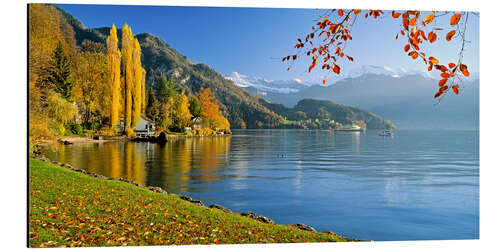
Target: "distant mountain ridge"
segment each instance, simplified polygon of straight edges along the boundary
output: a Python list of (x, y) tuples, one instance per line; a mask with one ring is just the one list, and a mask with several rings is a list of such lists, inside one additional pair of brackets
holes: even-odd
[[(364, 67), (365, 70), (354, 71), (351, 77), (347, 77), (327, 86), (319, 84), (304, 87), (295, 92), (285, 93), (266, 91), (263, 97), (271, 101), (281, 103), (288, 107), (292, 107), (305, 98), (311, 98), (336, 102), (371, 111), (393, 121), (399, 128), (414, 129), (479, 129), (479, 76), (476, 72), (462, 84), (461, 94), (457, 96), (452, 93), (444, 98), (438, 105), (433, 96), (436, 90), (438, 80), (421, 73), (408, 71), (403, 74), (398, 74), (396, 70), (388, 70), (381, 67), (370, 67)], [(259, 92), (249, 86), (248, 90), (254, 93)]]

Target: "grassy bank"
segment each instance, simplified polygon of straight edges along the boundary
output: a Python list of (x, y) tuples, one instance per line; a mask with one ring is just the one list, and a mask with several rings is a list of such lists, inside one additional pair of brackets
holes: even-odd
[(78, 172), (37, 160), (31, 159), (29, 171), (30, 181), (29, 200), (29, 247), (81, 246), (146, 245), (193, 244), (269, 243), (346, 241), (346, 239), (333, 235), (307, 232), (290, 226), (265, 224), (248, 218), (214, 209), (194, 205), (174, 195), (163, 195), (122, 181), (97, 179)]

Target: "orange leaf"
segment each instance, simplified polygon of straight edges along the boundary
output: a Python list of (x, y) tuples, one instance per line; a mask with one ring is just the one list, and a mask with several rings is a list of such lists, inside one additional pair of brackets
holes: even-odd
[(441, 87), (442, 86), (447, 82), (448, 78), (444, 78), (439, 81), (439, 86)]
[(409, 43), (408, 45), (407, 43), (404, 47), (404, 51), (407, 52), (409, 51), (410, 47)]
[(357, 14), (361, 13), (362, 10), (360, 9), (355, 9), (354, 12), (355, 15), (359, 15)]
[(449, 63), (449, 65), (448, 65), (450, 69), (455, 67), (456, 65), (453, 63)]
[(463, 14), (457, 13), (453, 15), (450, 19), (450, 25), (453, 26), (458, 24), (462, 15)]
[(432, 22), (434, 18), (434, 15), (433, 14), (429, 14), (426, 16), (425, 23), (427, 23), (428, 24)]
[(443, 92), (442, 91), (438, 91), (435, 95), (434, 98), (437, 98), (443, 94)]
[(310, 67), (309, 66), (309, 71), (310, 73), (312, 69), (316, 66), (317, 62), (317, 58), (315, 57), (313, 57), (313, 61)]
[(408, 18), (403, 18), (403, 26), (405, 30), (408, 30), (409, 21)]
[(428, 38), (429, 42), (433, 43), (434, 42), (436, 41), (437, 37), (436, 33), (435, 33), (432, 31), (428, 33)]
[(470, 74), (468, 70), (466, 65), (462, 64), (461, 63), (459, 67), (460, 69), (460, 70), (464, 76), (469, 77)]
[(452, 89), (454, 92), (454, 93), (458, 95), (459, 93), (459, 89), (458, 85), (454, 85), (453, 84)]
[(392, 12), (392, 17), (395, 18), (400, 18), (398, 17), (402, 14), (397, 12), (393, 11)]
[(326, 79), (326, 76), (323, 80), (323, 84), (326, 84), (327, 77)]
[(338, 10), (338, 15), (341, 16), (345, 15), (344, 14), (343, 10), (341, 9)]
[(409, 20), (409, 25), (412, 26), (416, 25), (416, 17), (414, 17)]
[(439, 62), (437, 59), (431, 56), (430, 58), (429, 56), (429, 61), (430, 61), (434, 64), (438, 64)]
[(416, 51), (412, 51), (407, 54), (413, 58), (411, 59), (416, 59), (418, 57), (418, 53)]
[(335, 64), (333, 68), (333, 71), (337, 74), (341, 73), (340, 72), (340, 67), (339, 66)]
[(453, 30), (451, 31), (446, 35), (446, 39), (447, 41), (451, 41), (451, 40), (455, 34), (456, 32), (457, 31)]

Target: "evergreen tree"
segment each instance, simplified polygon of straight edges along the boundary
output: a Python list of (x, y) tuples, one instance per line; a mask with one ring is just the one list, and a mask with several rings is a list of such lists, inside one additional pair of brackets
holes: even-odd
[(52, 56), (53, 63), (50, 72), (49, 81), (54, 85), (56, 92), (60, 93), (63, 98), (68, 99), (71, 97), (72, 87), (73, 89), (73, 83), (69, 81), (69, 77), (71, 73), (70, 65), (70, 61), (66, 55), (62, 46), (61, 42), (59, 42), (55, 50), (53, 51)]
[(202, 113), (202, 111), (200, 103), (198, 99), (195, 95), (191, 95), (189, 98), (189, 105), (190, 113), (191, 113), (193, 117), (200, 117)]
[(158, 82), (159, 86), (158, 85), (157, 100), (161, 103), (165, 103), (170, 98), (174, 98), (178, 96), (179, 90), (175, 82), (175, 79), (172, 75), (167, 82), (165, 75), (161, 75)]

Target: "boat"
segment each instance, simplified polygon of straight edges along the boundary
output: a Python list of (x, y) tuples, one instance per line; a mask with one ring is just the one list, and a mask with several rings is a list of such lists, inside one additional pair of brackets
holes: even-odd
[(365, 131), (365, 129), (360, 127), (360, 126), (352, 124), (354, 125), (346, 127), (339, 128), (335, 128), (334, 130), (335, 132), (339, 131), (352, 132), (361, 132)]
[[(380, 134), (379, 132), (379, 136), (393, 136), (392, 128), (391, 130), (384, 129)], [(383, 119), (382, 125), (383, 123), (383, 128), (385, 123), (385, 122)]]
[(383, 130), (380, 134), (379, 132), (379, 136), (393, 136), (393, 132), (389, 130)]

